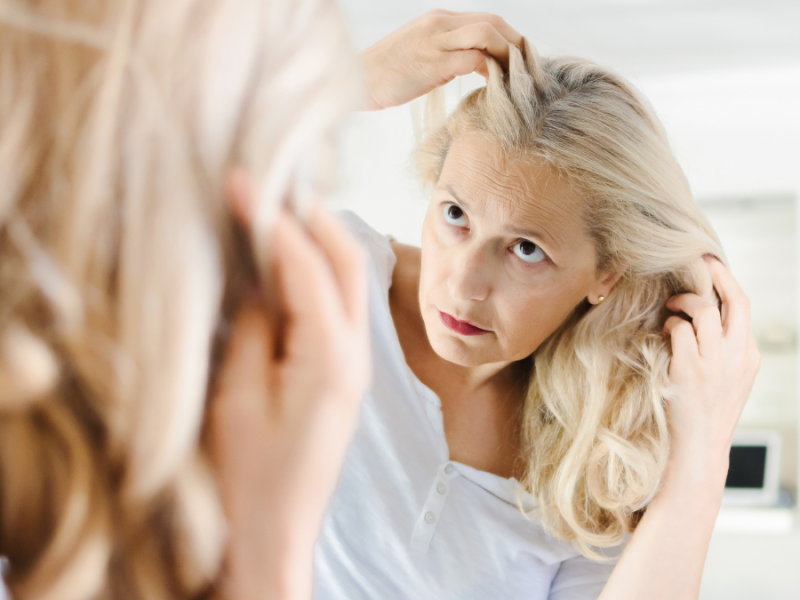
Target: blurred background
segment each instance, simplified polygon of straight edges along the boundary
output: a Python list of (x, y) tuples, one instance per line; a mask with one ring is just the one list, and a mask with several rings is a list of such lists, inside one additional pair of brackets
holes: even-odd
[[(705, 569), (701, 600), (800, 599), (800, 533), (797, 509), (799, 392), (798, 379), (798, 248), (800, 180), (800, 0), (543, 0), (437, 1), (339, 0), (355, 44), (360, 51), (407, 22), (434, 8), (498, 13), (533, 42), (543, 54), (571, 54), (586, 57), (614, 68), (645, 93), (663, 122), (697, 200), (720, 235), (735, 276), (751, 299), (753, 327), (762, 352), (762, 366), (739, 429), (777, 435), (781, 446), (769, 448), (777, 455), (780, 493), (768, 503), (722, 507)], [(427, 200), (411, 169), (410, 156), (415, 142), (411, 105), (374, 113), (359, 113), (349, 120), (343, 138), (343, 173), (338, 192), (330, 199), (331, 208), (354, 210), (377, 230), (417, 245)], [(474, 75), (452, 82), (446, 91), (451, 106), (466, 92), (484, 83), (481, 77)]]

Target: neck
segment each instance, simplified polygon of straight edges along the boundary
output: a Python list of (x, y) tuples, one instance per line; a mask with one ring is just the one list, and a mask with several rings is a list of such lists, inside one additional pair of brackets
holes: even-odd
[(439, 359), (451, 365), (452, 372), (457, 373), (461, 390), (466, 393), (478, 392), (484, 390), (492, 389), (503, 390), (516, 389), (522, 382), (526, 381), (530, 372), (531, 358), (516, 362), (492, 363), (471, 367), (450, 363), (439, 356)]

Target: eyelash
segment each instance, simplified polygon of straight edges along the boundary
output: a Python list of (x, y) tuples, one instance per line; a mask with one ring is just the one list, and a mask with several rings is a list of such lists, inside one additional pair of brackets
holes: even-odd
[[(549, 257), (545, 251), (538, 244), (526, 239), (518, 239), (511, 247), (511, 253), (515, 255), (519, 262), (527, 266), (537, 265), (545, 261), (549, 261)], [(526, 261), (518, 256), (516, 254), (512, 249), (518, 245), (526, 242), (535, 246), (539, 250), (540, 250), (543, 256), (542, 260), (534, 262)], [(463, 208), (456, 204), (451, 202), (444, 202), (442, 205), (442, 214), (446, 224), (454, 228), (462, 229), (464, 226), (451, 223), (447, 220), (447, 212), (449, 211), (449, 207), (456, 207), (461, 211), (462, 217), (466, 217), (466, 213)]]

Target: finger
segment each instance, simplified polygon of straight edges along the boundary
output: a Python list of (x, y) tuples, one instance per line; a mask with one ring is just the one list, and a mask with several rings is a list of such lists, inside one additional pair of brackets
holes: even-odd
[(720, 313), (718, 309), (705, 299), (694, 293), (677, 294), (669, 299), (665, 305), (672, 311), (685, 313), (690, 319), (697, 341), (700, 356), (718, 356), (721, 347), (722, 329)]
[(711, 275), (713, 283), (722, 303), (722, 319), (723, 331), (726, 336), (732, 332), (736, 335), (743, 335), (750, 327), (750, 302), (746, 295), (725, 265), (715, 257), (711, 257), (706, 263)]
[[(331, 334), (331, 328), (343, 318), (343, 310), (342, 301), (331, 265), (324, 253), (315, 240), (305, 231), (297, 219), (285, 210), (281, 210), (277, 216), (273, 232), (274, 256), (278, 293), (290, 328), (299, 328), (311, 335), (317, 335), (324, 339)], [(287, 331), (287, 336), (291, 337), (291, 333)]]
[(517, 30), (511, 27), (501, 16), (490, 13), (479, 13), (456, 13), (450, 17), (449, 28), (452, 30), (478, 23), (488, 23), (504, 37), (508, 42), (518, 46), (522, 44), (523, 37)]
[(672, 315), (666, 321), (664, 327), (664, 332), (670, 336), (673, 358), (677, 357), (680, 359), (698, 359), (699, 357), (697, 342), (694, 331), (690, 323), (686, 320), (676, 315)]
[(249, 230), (252, 222), (252, 216), (255, 203), (255, 198), (252, 183), (250, 177), (245, 170), (239, 167), (235, 167), (226, 175), (225, 186), (225, 199), (227, 204), (237, 219)]
[(488, 66), (486, 62), (485, 58), (479, 61), (479, 66), (473, 70), (483, 77), (488, 81), (489, 77), (489, 73)]
[(274, 333), (266, 316), (260, 306), (250, 300), (245, 300), (234, 318), (217, 381), (216, 392), (212, 406), (214, 418), (225, 434), (233, 432), (237, 426), (254, 418), (263, 416), (266, 409), (264, 400), (269, 397), (269, 391), (273, 369)]
[(368, 309), (368, 288), (366, 270), (366, 262), (363, 249), (339, 221), (318, 204), (313, 208), (308, 224), (309, 231), (325, 253), (330, 263), (341, 294), (345, 313), (351, 321), (364, 320)]
[(487, 22), (480, 22), (464, 26), (449, 32), (442, 39), (442, 49), (449, 51), (453, 51), (473, 49), (482, 50), (499, 60), (502, 64), (507, 65), (509, 61), (509, 41), (491, 24)]
[(487, 78), (489, 75), (485, 56), (481, 50), (466, 50), (464, 51), (448, 52), (443, 55), (446, 65), (443, 70), (447, 75), (446, 78), (449, 81), (458, 76), (468, 75), (473, 72), (477, 72)]

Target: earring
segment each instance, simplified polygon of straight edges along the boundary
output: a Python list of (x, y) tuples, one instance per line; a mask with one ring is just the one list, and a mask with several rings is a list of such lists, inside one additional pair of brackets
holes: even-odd
[(598, 303), (603, 301), (606, 298), (603, 296), (599, 296), (598, 301)]

